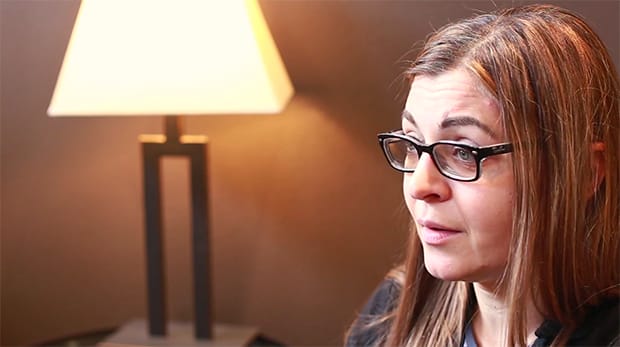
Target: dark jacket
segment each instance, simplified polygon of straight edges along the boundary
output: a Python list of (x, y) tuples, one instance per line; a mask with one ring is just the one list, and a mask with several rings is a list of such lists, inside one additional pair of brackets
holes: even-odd
[[(596, 307), (592, 307), (580, 326), (575, 329), (566, 346), (576, 347), (595, 346), (620, 346), (620, 297), (606, 300)], [(376, 325), (367, 329), (366, 325), (378, 316), (382, 316), (394, 308), (401, 288), (394, 280), (386, 279), (376, 290), (366, 304), (353, 326), (346, 341), (346, 347), (373, 346), (387, 331), (388, 327), (387, 323)], [(549, 346), (561, 327), (559, 323), (547, 319), (535, 332), (537, 338), (532, 347), (540, 347)]]

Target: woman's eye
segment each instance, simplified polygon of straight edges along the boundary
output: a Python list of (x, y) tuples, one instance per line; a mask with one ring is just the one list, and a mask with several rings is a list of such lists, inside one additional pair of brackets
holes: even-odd
[(472, 152), (464, 148), (460, 147), (455, 147), (454, 150), (454, 154), (457, 158), (459, 160), (465, 162), (471, 162), (475, 161), (474, 156)]
[(407, 152), (411, 153), (412, 152), (417, 152), (417, 150), (413, 143), (406, 143), (406, 148)]

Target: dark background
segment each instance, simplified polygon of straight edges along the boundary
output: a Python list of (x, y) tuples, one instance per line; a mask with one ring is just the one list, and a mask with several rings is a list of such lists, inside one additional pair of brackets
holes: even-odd
[[(408, 216), (401, 201), (400, 175), (388, 169), (376, 142), (376, 133), (398, 127), (403, 98), (399, 76), (405, 66), (406, 54), (434, 28), (478, 11), (507, 5), (497, 1), (286, 1), (264, 0), (260, 3), (297, 92), (283, 114), (268, 116), (205, 116), (186, 119), (186, 134), (207, 134), (210, 139), (210, 173), (215, 309), (216, 321), (258, 326), (264, 334), (291, 345), (338, 345), (356, 312), (385, 273), (400, 260), (407, 235)], [(161, 118), (48, 118), (46, 111), (78, 8), (79, 1), (22, 1), (0, 0), (1, 146), (1, 345), (21, 345), (114, 326), (146, 314), (141, 165), (137, 135), (162, 132)], [(187, 161), (168, 158), (163, 165), (166, 257), (169, 311), (173, 319), (190, 319), (192, 300), (190, 265)], [(620, 59), (620, 3), (616, 1), (566, 1), (556, 2), (585, 16), (607, 43), (617, 65)]]

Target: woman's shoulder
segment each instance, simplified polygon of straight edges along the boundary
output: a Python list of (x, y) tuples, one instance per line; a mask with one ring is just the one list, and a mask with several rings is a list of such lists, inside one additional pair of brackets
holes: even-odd
[(394, 279), (388, 277), (380, 283), (364, 306), (350, 330), (347, 337), (346, 347), (375, 345), (387, 332), (389, 321), (389, 315), (396, 305), (399, 296), (401, 285)]
[[(611, 298), (602, 301), (597, 305), (590, 307), (587, 314), (581, 323), (574, 330), (565, 346), (616, 346), (620, 347), (620, 298)], [(548, 320), (543, 323), (536, 332), (536, 335), (544, 341), (550, 341), (555, 337), (561, 328), (561, 325), (555, 321)]]
[(362, 314), (370, 315), (374, 316), (386, 314), (393, 309), (400, 293), (400, 285), (394, 278), (386, 278), (379, 284), (362, 310)]
[(576, 328), (567, 345), (574, 346), (595, 346), (599, 345), (610, 346), (620, 346), (620, 298), (616, 297), (607, 299), (590, 309), (582, 324)]

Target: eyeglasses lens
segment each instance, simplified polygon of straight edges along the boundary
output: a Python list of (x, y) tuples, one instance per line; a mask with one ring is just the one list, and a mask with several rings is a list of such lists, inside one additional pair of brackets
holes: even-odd
[(462, 179), (471, 179), (476, 177), (477, 165), (474, 153), (469, 149), (455, 145), (445, 144), (439, 144), (435, 146), (433, 151), (436, 162), (440, 170), (446, 175)]
[(418, 160), (418, 153), (415, 147), (410, 143), (404, 140), (400, 139), (391, 139), (386, 142), (386, 147), (389, 156), (391, 160), (391, 164), (397, 169), (404, 169), (408, 170), (416, 168)]
[[(477, 164), (475, 156), (473, 152), (467, 148), (456, 145), (448, 144), (438, 144), (433, 147), (434, 161), (442, 173), (450, 177), (467, 180), (476, 177), (477, 171)], [(384, 145), (391, 163), (396, 169), (403, 170), (415, 170), (419, 161), (419, 154), (413, 143), (402, 139), (388, 139)]]

